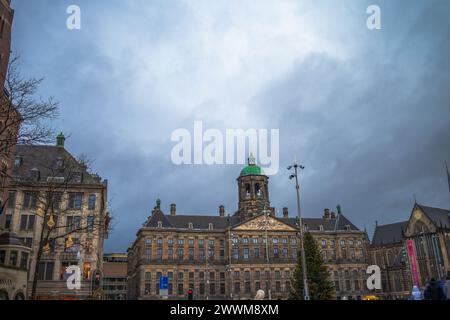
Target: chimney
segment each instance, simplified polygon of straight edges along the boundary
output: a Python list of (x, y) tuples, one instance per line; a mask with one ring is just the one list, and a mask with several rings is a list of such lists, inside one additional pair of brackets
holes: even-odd
[(176, 214), (176, 204), (171, 204), (170, 207), (170, 214), (171, 216), (175, 216)]
[(288, 209), (289, 208), (285, 207), (283, 209), (283, 218), (288, 218), (289, 216)]
[(330, 219), (330, 209), (324, 209), (324, 213), (323, 218), (326, 219)]
[(219, 213), (220, 217), (224, 217), (225, 215), (225, 209), (224, 205), (220, 205), (219, 208)]

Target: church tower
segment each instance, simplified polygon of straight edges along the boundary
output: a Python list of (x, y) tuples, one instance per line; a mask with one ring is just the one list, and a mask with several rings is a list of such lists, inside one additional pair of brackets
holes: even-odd
[(268, 184), (268, 178), (260, 167), (256, 165), (256, 161), (252, 154), (248, 159), (248, 164), (241, 172), (237, 180), (238, 182), (238, 197), (239, 201), (237, 214), (243, 221), (259, 214), (263, 213), (263, 210), (270, 210), (273, 214), (273, 210), (270, 206)]

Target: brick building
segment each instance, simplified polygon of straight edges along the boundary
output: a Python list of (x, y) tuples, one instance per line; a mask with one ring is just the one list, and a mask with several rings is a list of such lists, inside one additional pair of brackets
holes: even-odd
[[(187, 289), (192, 289), (196, 299), (253, 299), (258, 289), (263, 289), (273, 299), (286, 299), (290, 293), (293, 273), (296, 265), (299, 246), (297, 219), (289, 216), (288, 208), (284, 208), (282, 216), (275, 216), (275, 209), (270, 206), (268, 178), (251, 158), (249, 164), (242, 170), (238, 180), (238, 209), (233, 216), (226, 215), (224, 206), (220, 206), (216, 215), (179, 215), (175, 204), (170, 205), (170, 214), (164, 214), (159, 199), (147, 220), (137, 233), (137, 238), (128, 250), (128, 298), (133, 299), (160, 299), (159, 282), (161, 276), (168, 276), (168, 299), (186, 298)], [(312, 234), (322, 251), (324, 261), (335, 284), (337, 298), (359, 299), (365, 294), (367, 235), (351, 223), (338, 209), (337, 214), (326, 209), (321, 218), (303, 218), (303, 228)]]

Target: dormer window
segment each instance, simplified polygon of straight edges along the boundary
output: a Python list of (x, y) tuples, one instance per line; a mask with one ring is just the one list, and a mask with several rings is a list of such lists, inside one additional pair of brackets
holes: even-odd
[(162, 221), (158, 221), (157, 226), (158, 228), (162, 228), (163, 224), (162, 226)]
[(34, 168), (30, 170), (30, 175), (32, 180), (35, 181), (39, 181), (40, 175), (40, 173), (38, 169), (36, 168)]
[(190, 229), (193, 229), (193, 224), (191, 221), (188, 225), (189, 230)]
[(320, 225), (319, 227), (319, 231), (324, 231), (324, 229), (323, 225)]
[(305, 232), (308, 231), (308, 227), (307, 224), (304, 224), (304, 230)]
[(82, 179), (82, 173), (80, 172), (77, 172), (73, 173), (73, 182), (76, 183), (81, 183)]
[(213, 224), (211, 223), (209, 223), (208, 228), (209, 230), (213, 230)]
[(350, 225), (346, 225), (345, 228), (346, 231), (350, 231), (351, 230), (351, 226)]
[(64, 160), (60, 157), (59, 157), (56, 162), (57, 169), (58, 168), (62, 168), (64, 165)]
[(14, 166), (17, 167), (21, 166), (23, 162), (23, 158), (20, 156), (16, 156), (14, 159)]

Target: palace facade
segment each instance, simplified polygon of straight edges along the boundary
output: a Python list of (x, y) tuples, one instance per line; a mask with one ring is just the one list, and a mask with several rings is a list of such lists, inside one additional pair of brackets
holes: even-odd
[[(298, 219), (289, 216), (288, 208), (283, 208), (283, 216), (276, 216), (274, 208), (270, 206), (269, 193), (269, 179), (251, 158), (248, 165), (243, 169), (237, 180), (238, 186), (238, 209), (233, 216), (226, 215), (224, 206), (220, 206), (217, 215), (179, 215), (175, 204), (171, 204), (169, 214), (163, 213), (159, 199), (147, 220), (137, 233), (137, 238), (128, 250), (128, 299), (162, 299), (159, 283), (161, 276), (168, 276), (168, 299), (181, 299), (186, 298), (188, 290), (192, 290), (195, 299), (253, 299), (259, 289), (265, 290), (266, 298), (277, 299), (287, 299), (291, 290), (292, 278), (296, 266), (299, 247), (299, 230)], [(313, 235), (322, 251), (323, 259), (335, 284), (336, 299), (360, 299), (366, 292), (367, 245), (368, 241), (366, 232), (360, 230), (347, 219), (338, 207), (337, 214), (326, 209), (321, 218), (304, 218), (302, 227)]]

